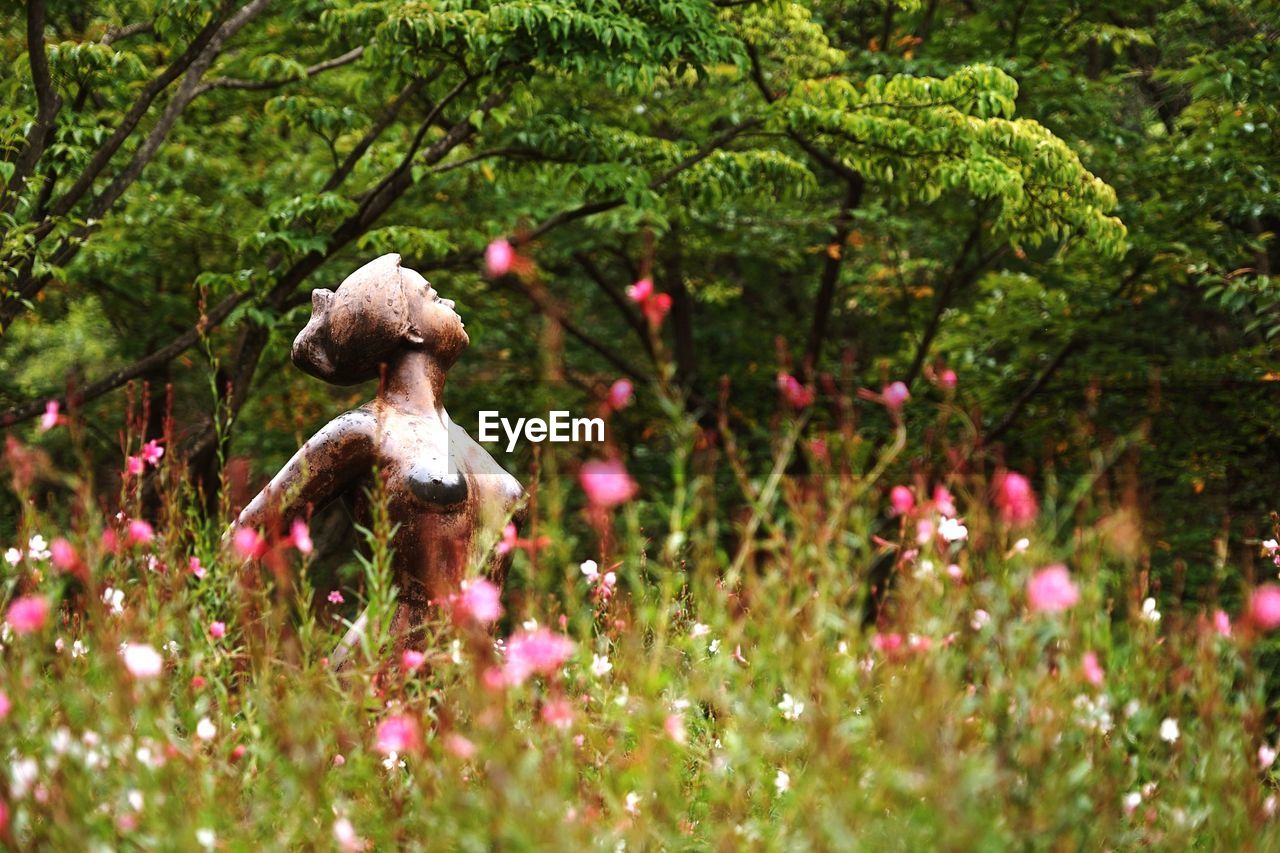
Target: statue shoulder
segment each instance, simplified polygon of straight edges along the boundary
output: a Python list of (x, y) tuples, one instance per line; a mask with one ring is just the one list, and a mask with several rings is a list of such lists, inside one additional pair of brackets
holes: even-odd
[(318, 432), (309, 443), (329, 445), (336, 445), (345, 450), (373, 449), (378, 427), (378, 421), (375, 413), (367, 407), (360, 407), (345, 412), (335, 417)]

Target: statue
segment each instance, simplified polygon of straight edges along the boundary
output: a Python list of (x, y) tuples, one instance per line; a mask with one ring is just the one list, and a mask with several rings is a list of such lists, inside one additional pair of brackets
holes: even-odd
[[(336, 385), (351, 385), (382, 376), (377, 394), (372, 401), (337, 417), (309, 439), (239, 516), (236, 526), (284, 529), (295, 519), (341, 497), (360, 523), (369, 523), (367, 490), (376, 467), (383, 479), (390, 520), (397, 528), (392, 541), (394, 582), (399, 594), (392, 629), (397, 653), (415, 645), (415, 629), (424, 622), (429, 602), (456, 593), (469, 565), (487, 565), (490, 575), (502, 579), (511, 555), (486, 554), (521, 503), (523, 488), (461, 427), (451, 421), (442, 401), (446, 375), (470, 341), (453, 301), (442, 298), (420, 273), (401, 267), (399, 254), (387, 254), (359, 268), (332, 291), (320, 288), (312, 292), (312, 316), (293, 343), (292, 360), (303, 372)], [(339, 667), (357, 641), (367, 618), (362, 614), (331, 658), (331, 666)]]

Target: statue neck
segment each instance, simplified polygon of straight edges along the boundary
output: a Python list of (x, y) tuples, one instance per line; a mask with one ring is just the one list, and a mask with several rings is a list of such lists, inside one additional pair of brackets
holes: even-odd
[(380, 400), (406, 413), (422, 415), (435, 415), (443, 419), (447, 416), (442, 402), (446, 375), (446, 370), (436, 357), (421, 349), (402, 349), (387, 366), (384, 380), (381, 385), (378, 396)]

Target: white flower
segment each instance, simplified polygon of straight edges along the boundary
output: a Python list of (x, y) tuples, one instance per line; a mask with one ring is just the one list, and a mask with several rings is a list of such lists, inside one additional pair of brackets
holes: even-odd
[(842, 655), (848, 655), (848, 645), (847, 641), (842, 640), (837, 643), (837, 652)]
[(1023, 553), (1027, 551), (1030, 546), (1030, 540), (1024, 537), (1017, 540), (1014, 544), (1014, 550), (1018, 553)]
[(952, 518), (943, 518), (938, 527), (938, 533), (948, 542), (954, 542), (961, 541), (967, 538), (968, 534), (967, 528), (958, 519)]
[(124, 662), (126, 667), (135, 678), (150, 678), (159, 675), (163, 668), (163, 659), (150, 645), (142, 644), (126, 644), (123, 653)]
[(5, 551), (4, 559), (11, 565), (17, 565), (22, 559), (22, 553), (18, 548), (10, 547)]
[(123, 590), (118, 590), (108, 586), (104, 591), (102, 598), (103, 603), (108, 605), (109, 611), (113, 614), (119, 614), (123, 612), (123, 602), (124, 594)]
[(626, 794), (624, 807), (626, 812), (634, 816), (638, 816), (639, 812), (640, 795), (633, 791)]
[(1262, 547), (1269, 551), (1273, 551), (1280, 550), (1280, 543), (1275, 539), (1269, 539), (1262, 542)]
[(607, 656), (593, 654), (593, 660), (590, 668), (593, 675), (598, 678), (604, 676), (612, 670), (613, 666)]
[(1277, 750), (1265, 744), (1258, 748), (1258, 758), (1261, 769), (1267, 769), (1275, 762), (1277, 755)]
[(14, 799), (23, 799), (26, 795), (37, 778), (39, 770), (36, 760), (31, 758), (21, 758), (13, 763), (11, 767), (11, 781), (10, 790)]
[(28, 544), (28, 556), (33, 559), (40, 560), (47, 560), (50, 556), (50, 552), (43, 536), (36, 534), (31, 537)]
[(398, 767), (403, 769), (406, 765), (404, 761), (400, 759), (397, 752), (391, 751), (383, 761), (382, 764), (389, 773)]
[(1153, 623), (1159, 622), (1161, 618), (1161, 614), (1156, 608), (1156, 602), (1154, 598), (1149, 597), (1144, 600), (1142, 607), (1142, 614), (1144, 618)]
[(702, 623), (695, 623), (692, 628), (690, 634), (691, 638), (698, 638), (709, 634), (711, 628), (707, 625)]
[(1159, 735), (1161, 739), (1169, 743), (1173, 743), (1178, 740), (1180, 733), (1178, 722), (1173, 718), (1165, 718), (1160, 725)]
[(914, 573), (915, 578), (923, 580), (934, 576), (935, 572), (935, 564), (929, 560), (921, 560)]
[(65, 643), (63, 638), (59, 636), (56, 639), (54, 645), (55, 651), (60, 654), (63, 650), (65, 646)]
[(216, 844), (216, 835), (213, 829), (209, 828), (201, 828), (196, 830), (195, 834), (197, 842), (200, 846), (206, 850), (213, 850)]
[(1131, 699), (1123, 708), (1126, 719), (1132, 718), (1134, 716), (1138, 713), (1141, 707), (1137, 699)]
[(352, 824), (347, 817), (340, 817), (334, 822), (332, 831), (335, 839), (338, 843), (339, 847), (345, 851), (355, 851), (363, 848), (363, 843), (356, 833)]
[(599, 573), (598, 563), (593, 560), (585, 560), (580, 565), (580, 571), (589, 581), (594, 580), (598, 577)]
[(86, 656), (88, 651), (87, 646), (82, 641), (77, 639), (73, 643), (71, 649), (71, 657), (74, 659)]
[(196, 734), (199, 739), (206, 741), (212, 740), (216, 735), (217, 731), (216, 727), (208, 717), (203, 717), (198, 723), (196, 729)]
[(778, 769), (775, 778), (774, 783), (778, 794), (782, 794), (789, 790), (790, 786), (790, 776), (784, 769)]
[(1138, 791), (1131, 791), (1123, 796), (1122, 801), (1124, 809), (1127, 813), (1132, 813), (1142, 803), (1142, 794)]
[(1263, 811), (1265, 816), (1269, 818), (1273, 817), (1277, 808), (1277, 797), (1273, 794), (1266, 798), (1263, 803)]
[(715, 639), (710, 642), (708, 648), (709, 653), (715, 655), (718, 651), (721, 643), (720, 639)]
[(170, 656), (175, 657), (177, 656), (180, 650), (179, 644), (174, 640), (169, 640), (164, 644), (163, 648)]
[(975, 631), (979, 631), (988, 624), (991, 618), (989, 613), (983, 609), (979, 609), (974, 611), (971, 621), (971, 626)]
[(136, 789), (132, 789), (127, 794), (127, 799), (131, 807), (136, 811), (142, 811), (144, 804), (144, 800), (142, 792)]
[(790, 693), (784, 693), (783, 699), (778, 703), (778, 707), (785, 719), (793, 721), (799, 718), (802, 714), (805, 708), (805, 703), (795, 700)]

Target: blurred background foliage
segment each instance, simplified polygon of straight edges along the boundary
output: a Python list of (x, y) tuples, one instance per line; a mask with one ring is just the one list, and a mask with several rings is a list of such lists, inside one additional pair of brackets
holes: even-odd
[[(922, 417), (899, 479), (1002, 464), (1026, 471), (1047, 491), (1101, 453), (1117, 460), (1098, 487), (1140, 512), (1142, 548), (1158, 579), (1190, 572), (1191, 591), (1213, 583), (1266, 532), (1280, 464), (1277, 254), (1280, 12), (1268, 1), (1196, 0), (1116, 4), (1045, 0), (784, 3), (683, 0), (371, 0), (5, 3), (0, 21), (0, 405), (8, 430), (67, 455), (60, 430), (39, 439), (32, 421), (53, 398), (82, 413), (100, 447), (106, 484), (119, 468), (126, 384), (160, 402), (172, 387), (173, 445), (211, 496), (224, 459), (251, 459), (253, 484), (276, 469), (307, 434), (373, 389), (328, 389), (290, 367), (288, 345), (305, 320), (312, 287), (332, 286), (373, 255), (394, 250), (458, 302), (474, 341), (451, 383), (451, 412), (469, 428), (479, 407), (528, 416), (556, 406), (584, 410), (620, 375), (636, 382), (639, 403), (612, 423), (642, 478), (665, 476), (653, 382), (670, 378), (715, 444), (722, 376), (730, 379), (728, 421), (742, 442), (768, 442), (780, 369), (818, 388), (817, 422), (841, 402), (839, 391), (905, 380), (917, 405), (943, 397), (927, 380), (944, 363), (959, 373), (957, 437), (940, 445)], [(656, 343), (623, 288), (646, 275), (673, 301)], [(485, 276), (483, 248), (504, 236), (535, 266), (519, 275)], [(870, 440), (888, 431), (888, 418), (871, 406), (859, 427)], [(141, 437), (161, 435), (165, 403), (154, 402)], [(674, 375), (659, 377), (664, 351), (674, 356)], [(525, 478), (528, 454), (504, 461)]]

